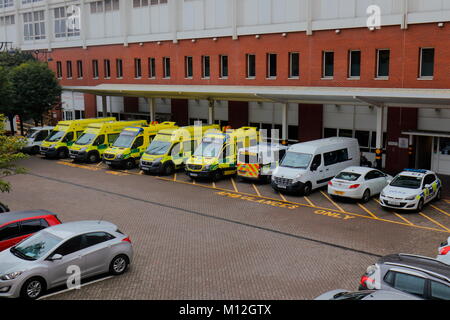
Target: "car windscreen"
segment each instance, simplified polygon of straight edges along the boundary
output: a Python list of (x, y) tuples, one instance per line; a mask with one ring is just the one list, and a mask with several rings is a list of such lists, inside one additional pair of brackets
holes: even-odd
[(113, 145), (113, 147), (126, 148), (130, 148), (133, 143), (136, 136), (137, 132), (125, 131), (123, 131), (116, 140)]
[(194, 156), (203, 157), (209, 157), (213, 158), (218, 157), (222, 149), (223, 144), (221, 142), (217, 141), (212, 141), (210, 142), (204, 142), (195, 150), (194, 155)]
[(62, 239), (45, 231), (41, 231), (23, 241), (14, 247), (10, 249), (11, 253), (20, 258), (26, 260), (36, 260), (40, 258), (46, 254), (62, 241)]
[(63, 138), (66, 132), (64, 131), (52, 131), (49, 136), (45, 141), (52, 142), (56, 142)]
[(165, 155), (168, 151), (171, 145), (171, 142), (158, 140), (153, 140), (152, 142), (146, 151), (146, 154), (151, 155)]
[(75, 144), (80, 145), (89, 145), (94, 141), (97, 136), (97, 134), (87, 133), (83, 133), (78, 140), (77, 140)]
[(40, 130), (30, 129), (27, 134), (26, 137), (27, 138), (34, 138), (39, 131)]
[(421, 186), (422, 179), (421, 177), (407, 176), (400, 175), (400, 176), (395, 177), (393, 181), (390, 184), (390, 186), (397, 187), (412, 189), (419, 189)]
[(341, 172), (334, 178), (337, 179), (348, 181), (354, 181), (358, 180), (361, 176), (360, 174), (349, 172)]
[(300, 153), (294, 152), (287, 152), (283, 159), (282, 160), (280, 166), (283, 167), (301, 169), (307, 169), (311, 160), (312, 156), (311, 154)]

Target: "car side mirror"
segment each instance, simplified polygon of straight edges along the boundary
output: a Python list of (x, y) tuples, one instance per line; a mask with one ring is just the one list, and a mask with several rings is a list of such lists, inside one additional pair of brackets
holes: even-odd
[(62, 260), (63, 256), (60, 254), (55, 254), (48, 258), (49, 261), (55, 261)]
[(431, 185), (429, 184), (427, 184), (423, 187), (427, 189), (431, 187)]
[(389, 184), (393, 181), (390, 179), (389, 178), (386, 182), (388, 183), (386, 184)]

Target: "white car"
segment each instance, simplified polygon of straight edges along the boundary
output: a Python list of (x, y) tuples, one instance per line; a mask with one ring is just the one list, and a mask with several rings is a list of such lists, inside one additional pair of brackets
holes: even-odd
[(406, 169), (395, 177), (386, 188), (384, 188), (380, 195), (380, 203), (383, 208), (386, 208), (422, 211), (425, 204), (433, 200), (439, 200), (441, 197), (441, 191), (442, 185), (441, 181), (434, 172), (428, 170), (414, 169)]
[(393, 178), (390, 176), (376, 169), (365, 167), (349, 167), (342, 171), (328, 183), (328, 193), (334, 197), (342, 197), (356, 199), (360, 199), (364, 202), (368, 202), (370, 200), (371, 196), (379, 194), (388, 184)]
[(450, 265), (450, 236), (446, 241), (441, 244), (438, 251), (439, 251), (439, 253), (436, 259), (442, 262)]

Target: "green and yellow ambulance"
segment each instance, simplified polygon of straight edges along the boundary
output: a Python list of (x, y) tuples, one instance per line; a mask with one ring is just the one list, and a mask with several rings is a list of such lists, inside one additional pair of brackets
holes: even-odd
[(96, 123), (116, 121), (116, 118), (112, 117), (106, 118), (98, 118), (74, 120), (60, 121), (47, 138), (42, 143), (40, 147), (40, 153), (46, 157), (51, 158), (67, 158), (69, 154), (69, 149), (73, 144), (83, 133), (87, 126)]
[(141, 158), (140, 167), (146, 174), (154, 173), (166, 175), (170, 175), (177, 169), (184, 167), (186, 161), (192, 154), (196, 147), (201, 141), (205, 133), (209, 131), (219, 131), (220, 127), (217, 125), (209, 125), (207, 126), (193, 126), (183, 127), (176, 129), (168, 129), (160, 131)]
[(123, 129), (130, 126), (147, 126), (147, 120), (136, 120), (134, 121), (115, 121), (99, 123), (95, 123), (88, 126), (83, 133), (69, 149), (69, 157), (75, 161), (80, 161), (94, 163), (100, 161), (105, 150), (113, 144), (119, 136)]
[(161, 123), (153, 123), (147, 127), (129, 127), (124, 129), (112, 146), (105, 151), (103, 155), (103, 161), (109, 166), (113, 168), (118, 167), (130, 169), (134, 167), (154, 138), (161, 130), (178, 128), (175, 122), (165, 122)]
[(258, 136), (257, 128), (251, 127), (241, 127), (243, 128), (233, 130), (231, 129), (224, 132), (212, 133), (208, 134), (204, 137), (202, 142), (195, 151), (193, 155), (186, 163), (186, 174), (193, 179), (200, 178), (207, 178), (215, 181), (220, 180), (223, 176), (234, 175), (237, 171), (237, 155), (239, 149), (248, 147), (257, 144)]

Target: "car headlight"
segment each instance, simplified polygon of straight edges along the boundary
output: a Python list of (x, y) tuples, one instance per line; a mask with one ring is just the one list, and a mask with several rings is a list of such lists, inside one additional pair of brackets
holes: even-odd
[(405, 200), (414, 200), (415, 198), (415, 196), (412, 196), (405, 198)]
[(204, 170), (209, 171), (211, 169), (211, 165), (206, 165), (205, 167), (204, 165)]
[(24, 272), (20, 271), (16, 271), (18, 272), (14, 272), (7, 274), (6, 274), (0, 277), (0, 279), (5, 281), (10, 280), (12, 280), (16, 278), (22, 274)]
[(117, 154), (116, 157), (116, 159), (120, 160), (124, 158), (124, 154)]

